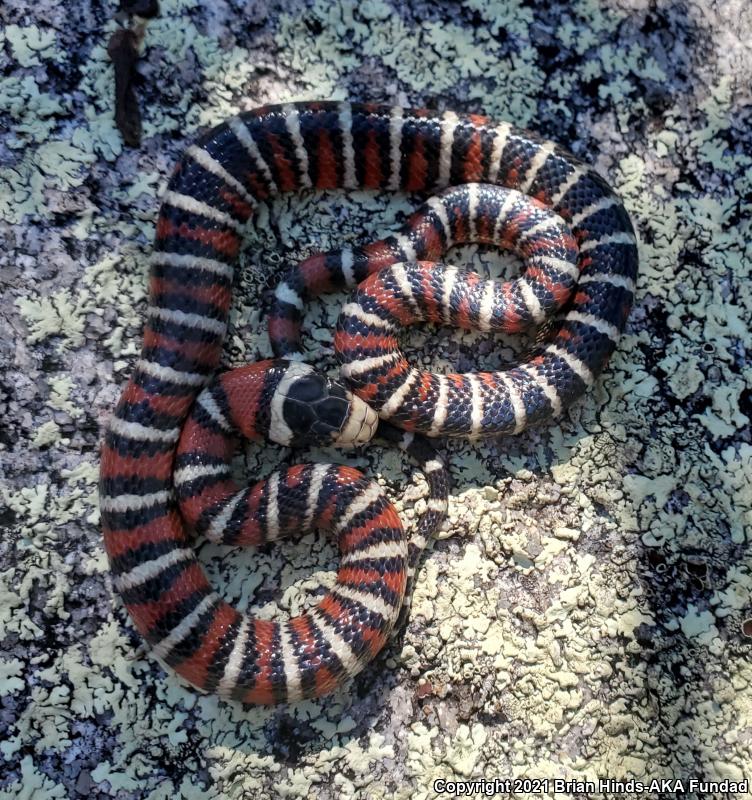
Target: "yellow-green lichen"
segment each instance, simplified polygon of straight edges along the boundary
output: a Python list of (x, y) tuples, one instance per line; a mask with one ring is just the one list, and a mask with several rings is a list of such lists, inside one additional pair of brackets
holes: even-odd
[[(142, 45), (144, 147), (125, 150), (114, 123), (114, 82), (105, 41), (117, 28), (114, 1), (96, 10), (98, 29), (78, 38), (72, 17), (32, 23), (24, 10), (0, 33), (0, 51), (12, 65), (0, 81), (0, 123), (9, 122), (0, 177), (0, 217), (11, 236), (6, 328), (15, 337), (4, 364), (2, 518), (11, 530), (0, 574), (1, 695), (12, 704), (8, 734), (1, 744), (3, 797), (61, 797), (98, 792), (133, 797), (430, 798), (434, 780), (486, 777), (649, 778), (694, 774), (737, 779), (749, 775), (752, 672), (739, 627), (752, 608), (752, 447), (749, 436), (752, 228), (749, 198), (752, 161), (743, 111), (749, 64), (716, 10), (581, 0), (542, 12), (520, 1), (472, 0), (441, 8), (374, 0), (281, 5), (225, 4), (207, 9), (195, 0), (165, 0)], [(635, 309), (606, 374), (580, 404), (552, 426), (499, 443), (445, 447), (454, 480), (448, 521), (419, 575), (405, 638), (374, 668), (329, 698), (281, 709), (248, 709), (195, 693), (141, 651), (120, 602), (111, 602), (97, 506), (98, 432), (140, 347), (154, 216), (178, 151), (200, 128), (257, 103), (319, 98), (395, 101), (483, 112), (569, 140), (617, 188), (639, 230), (641, 263)], [(352, 192), (287, 196), (260, 207), (233, 303), (225, 360), (230, 365), (269, 355), (265, 299), (285, 261), (394, 230), (415, 200)], [(309, 537), (259, 553), (202, 547), (201, 558), (222, 595), (244, 607), (262, 584), (280, 589), (257, 610), (266, 618), (311, 607), (318, 586), (334, 583), (335, 544)], [(494, 370), (514, 355), (506, 340), (483, 351), (483, 337), (418, 329), (407, 339), (417, 365), (447, 370), (461, 358)], [(396, 452), (369, 450), (335, 457), (381, 475), (408, 527), (425, 506), (425, 482), (401, 495), (410, 473)], [(341, 296), (311, 303), (304, 325), (326, 358)], [(465, 247), (449, 258), (503, 274), (509, 262)], [(267, 472), (283, 453), (255, 449), (243, 456), (250, 471)]]

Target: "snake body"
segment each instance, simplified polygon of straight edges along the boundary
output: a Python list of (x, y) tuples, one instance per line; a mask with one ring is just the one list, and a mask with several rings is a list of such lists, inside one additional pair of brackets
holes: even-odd
[[(449, 193), (432, 199), (397, 235), (366, 246), (315, 256), (289, 271), (278, 288), (269, 328), (276, 354), (300, 356), (300, 320), (306, 297), (344, 285), (363, 283), (345, 307), (334, 339), (344, 378), (355, 393), (400, 427), (436, 436), (511, 433), (559, 414), (596, 379), (613, 350), (632, 303), (637, 266), (636, 238), (624, 208), (602, 178), (566, 151), (527, 132), (480, 116), (345, 103), (321, 102), (262, 107), (233, 118), (210, 131), (186, 150), (169, 183), (159, 215), (151, 270), (150, 299), (142, 354), (116, 408), (103, 443), (100, 492), (104, 534), (114, 582), (137, 628), (158, 655), (195, 686), (248, 702), (271, 703), (321, 695), (358, 670), (381, 648), (392, 631), (416, 557), (410, 554), (397, 516), (371, 482), (342, 468), (291, 467), (222, 514), (240, 489), (218, 498), (212, 494), (225, 479), (226, 444), (214, 443), (223, 453), (207, 451), (192, 435), (225, 436), (221, 428), (246, 427), (251, 435), (290, 435), (305, 402), (306, 369), (294, 361), (256, 368), (249, 393), (254, 425), (226, 416), (213, 386), (201, 395), (219, 364), (242, 233), (257, 203), (278, 193), (307, 189), (362, 188)], [(293, 527), (332, 526), (337, 533), (344, 562), (334, 589), (313, 612), (282, 625), (241, 614), (214, 593), (195, 556), (188, 522), (224, 541), (259, 543)], [(399, 327), (419, 319), (490, 330), (517, 330), (560, 308), (550, 335), (525, 363), (504, 372), (438, 376), (412, 369), (400, 353), (396, 337)], [(427, 265), (457, 241), (487, 241), (517, 249), (526, 261), (525, 279), (500, 288), (453, 267)], [(330, 438), (337, 438), (346, 428), (373, 427), (354, 398), (334, 392), (346, 405)], [(422, 522), (426, 531), (442, 517), (441, 485), (432, 487), (438, 504)], [(426, 471), (440, 473), (441, 463), (425, 456)], [(209, 497), (208, 505), (189, 509), (198, 493)]]

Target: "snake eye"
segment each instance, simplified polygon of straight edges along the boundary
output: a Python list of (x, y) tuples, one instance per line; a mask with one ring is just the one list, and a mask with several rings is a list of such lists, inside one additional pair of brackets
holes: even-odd
[(314, 407), (316, 415), (320, 423), (331, 431), (339, 431), (347, 417), (350, 409), (350, 404), (346, 399), (333, 396), (329, 397), (316, 403)]
[(342, 400), (349, 401), (352, 396), (342, 384), (330, 380), (328, 383), (328, 388), (329, 396), (342, 399)]

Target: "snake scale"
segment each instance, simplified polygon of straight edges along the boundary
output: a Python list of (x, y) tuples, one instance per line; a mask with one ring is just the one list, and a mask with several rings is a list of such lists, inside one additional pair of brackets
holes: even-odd
[[(186, 149), (167, 187), (157, 222), (143, 350), (104, 436), (100, 490), (104, 536), (115, 587), (151, 651), (197, 687), (240, 701), (268, 704), (321, 696), (355, 673), (383, 647), (398, 622), (421, 551), (446, 512), (446, 470), (423, 436), (483, 436), (512, 433), (557, 416), (592, 384), (613, 351), (631, 307), (637, 270), (636, 238), (626, 210), (602, 178), (567, 151), (524, 130), (480, 116), (364, 104), (313, 102), (260, 107), (220, 124)], [(278, 285), (268, 326), (275, 358), (211, 380), (218, 368), (242, 236), (257, 204), (281, 192), (334, 188), (434, 193), (397, 233), (377, 242), (315, 255), (289, 270)], [(314, 609), (282, 623), (242, 614), (217, 596), (193, 552), (195, 531), (223, 543), (257, 545), (291, 532), (325, 528), (336, 534), (342, 560), (335, 584)], [(228, 466), (235, 434), (287, 443), (368, 441), (378, 426), (380, 433), (412, 454), (428, 476), (430, 498), (411, 538), (377, 485), (352, 468), (308, 463), (285, 468), (249, 488), (235, 485)], [(438, 375), (411, 368), (398, 346), (402, 327), (421, 320), (487, 331), (517, 332), (546, 320), (553, 321), (527, 360), (504, 371)], [(341, 286), (354, 287), (337, 325), (334, 342), (343, 382), (327, 380), (301, 361), (301, 321), (306, 299)], [(436, 261), (453, 244), (470, 241), (495, 244), (518, 252), (526, 267), (520, 279), (502, 284)]]

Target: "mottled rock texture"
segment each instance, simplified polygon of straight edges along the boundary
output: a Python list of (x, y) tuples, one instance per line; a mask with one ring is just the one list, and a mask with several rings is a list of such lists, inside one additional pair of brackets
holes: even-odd
[[(403, 2), (162, 0), (161, 15), (147, 24), (137, 89), (144, 117), (141, 149), (125, 149), (113, 121), (114, 82), (106, 42), (120, 25), (117, 2), (4, 0), (0, 27), (0, 382), (0, 798), (430, 798), (436, 778), (752, 778), (752, 647), (742, 625), (752, 614), (752, 370), (750, 359), (752, 232), (752, 13), (747, 2), (649, 2), (645, 0)], [(148, 657), (109, 584), (97, 509), (98, 440), (140, 346), (149, 256), (159, 195), (182, 148), (204, 127), (264, 101), (344, 97), (482, 112), (536, 129), (592, 161), (622, 195), (640, 234), (641, 272), (630, 326), (598, 387), (557, 424), (513, 439), (447, 448), (455, 480), (450, 522), (424, 568), (404, 640), (341, 692), (323, 701), (270, 710), (245, 708), (198, 695)], [(270, 353), (263, 323), (275, 277), (284, 264), (311, 252), (387, 232), (413, 207), (416, 198), (330, 193), (283, 198), (259, 210), (261, 232), (248, 241), (224, 360), (232, 366)], [(203, 546), (200, 554), (225, 597), (272, 615), (275, 602), (292, 612), (314, 601), (317, 584), (333, 580), (334, 547), (316, 536), (253, 554)], [(516, 343), (421, 329), (408, 337), (419, 363), (438, 367), (498, 366), (511, 357)], [(373, 449), (356, 456), (333, 455), (379, 475), (410, 520), (422, 501), (397, 453)], [(340, 295), (312, 305), (306, 324), (327, 362)], [(498, 275), (515, 267), (512, 260), (466, 247), (450, 257)], [(248, 468), (267, 469), (287, 453), (248, 451)]]

